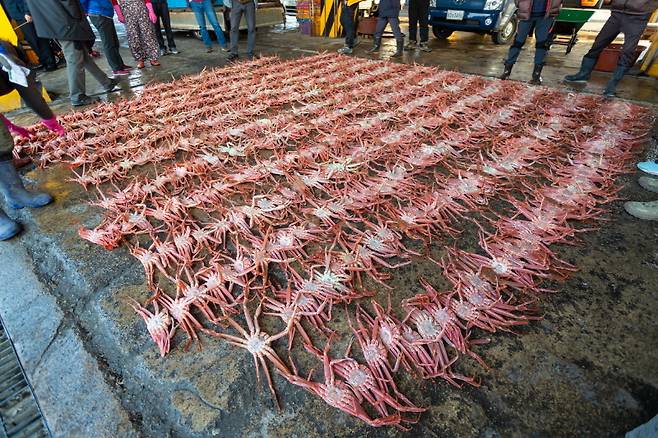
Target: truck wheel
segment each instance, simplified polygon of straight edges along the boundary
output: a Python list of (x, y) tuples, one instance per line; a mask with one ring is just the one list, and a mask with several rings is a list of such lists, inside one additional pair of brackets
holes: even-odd
[(437, 39), (446, 39), (450, 36), (452, 35), (453, 31), (448, 29), (442, 28), (439, 26), (432, 26), (432, 31), (434, 35)]
[(506, 24), (505, 26), (498, 31), (492, 33), (492, 39), (495, 44), (500, 45), (507, 44), (512, 41), (516, 32), (518, 22), (516, 16), (513, 16)]

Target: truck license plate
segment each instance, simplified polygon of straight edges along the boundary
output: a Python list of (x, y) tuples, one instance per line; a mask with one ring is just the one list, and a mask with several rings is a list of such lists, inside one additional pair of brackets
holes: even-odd
[(448, 10), (447, 13), (447, 20), (459, 20), (459, 21), (463, 20), (464, 16), (464, 11), (462, 10)]

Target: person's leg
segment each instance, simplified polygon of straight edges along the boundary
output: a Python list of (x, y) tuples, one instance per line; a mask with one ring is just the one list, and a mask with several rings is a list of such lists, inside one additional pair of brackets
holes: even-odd
[(649, 16), (640, 16), (623, 14), (620, 18), (621, 20), (621, 28), (624, 35), (624, 41), (621, 54), (617, 66), (612, 75), (603, 94), (610, 97), (614, 96), (617, 85), (624, 75), (632, 66), (636, 59), (635, 52), (642, 34), (648, 22)]
[(248, 56), (254, 56), (255, 43), (256, 35), (256, 6), (253, 1), (245, 4), (245, 12), (247, 24), (248, 32), (248, 39), (247, 52)]
[(107, 91), (115, 86), (115, 82), (110, 79), (97, 65), (94, 60), (91, 56), (86, 50), (82, 50), (83, 56), (84, 67), (103, 87)]
[(226, 42), (223, 31), (219, 25), (215, 10), (210, 0), (204, 0), (203, 4), (206, 15), (216, 35), (219, 45), (226, 48)]
[(239, 25), (242, 17), (243, 6), (239, 1), (234, 1), (232, 5), (230, 19), (231, 23), (230, 44), (230, 48), (231, 56), (238, 56)]
[(404, 37), (400, 29), (399, 22), (399, 17), (392, 17), (388, 19), (390, 25), (396, 41), (396, 51), (393, 56), (396, 57), (402, 56), (403, 52), (404, 42)]
[(125, 19), (125, 26), (129, 47), (135, 60), (144, 62), (146, 55), (142, 49), (142, 45), (140, 37), (139, 16), (139, 12), (132, 2), (128, 1), (124, 2), (120, 2), (120, 6), (123, 12)]
[(161, 7), (160, 16), (167, 40), (168, 48), (172, 51), (176, 51), (176, 44), (174, 39), (174, 35), (171, 27), (171, 23), (170, 14), (167, 2), (163, 0)]
[(419, 0), (410, 0), (408, 4), (409, 36), (408, 35), (409, 43), (408, 48), (414, 48), (416, 44), (417, 40), (417, 27), (419, 19)]
[(613, 11), (611, 15), (599, 32), (591, 48), (584, 57), (591, 59), (596, 63), (601, 52), (611, 43), (612, 43), (621, 31), (621, 14)]
[(85, 50), (75, 48), (75, 42), (62, 40), (60, 42), (66, 60), (67, 76), (70, 94), (70, 99), (73, 104), (80, 102), (83, 96), (85, 96), (85, 70), (84, 60)]
[[(14, 143), (11, 135), (4, 123), (0, 123), (0, 162), (11, 161), (13, 157), (13, 151)], [(6, 215), (2, 209), (0, 209), (0, 240), (7, 240), (13, 237), (20, 232), (20, 226)]]
[(354, 30), (353, 11), (351, 6), (344, 4), (341, 10), (340, 22), (344, 29), (345, 35), (345, 47), (352, 49), (354, 42)]
[(124, 63), (119, 51), (120, 46), (113, 20), (107, 17), (96, 15), (88, 17), (97, 30), (101, 38), (105, 55), (109, 65), (113, 71), (118, 71), (123, 69)]
[(212, 42), (209, 35), (206, 27), (206, 23), (204, 9), (202, 4), (197, 2), (189, 3), (195, 15), (195, 18), (199, 26), (200, 30), (201, 37), (204, 43), (207, 48), (211, 48)]
[(155, 33), (155, 30), (152, 22), (151, 22), (146, 8), (139, 8), (138, 21), (140, 39), (141, 49), (146, 59), (157, 65), (157, 61), (160, 55), (159, 47)]
[(418, 0), (419, 6), (419, 34), (421, 43), (427, 43), (429, 36), (429, 0)]
[(163, 6), (166, 6), (166, 3), (157, 1), (152, 1), (152, 5), (157, 19), (154, 25), (155, 32), (158, 45), (160, 50), (164, 52), (166, 49), (165, 43), (162, 34), (161, 22), (162, 21), (162, 12)]
[(515, 64), (522, 49), (527, 39), (529, 33), (533, 26), (533, 19), (527, 20), (520, 20), (518, 26), (516, 35), (513, 43), (508, 52), (508, 55), (505, 61), (505, 65), (513, 65)]
[(553, 17), (547, 17), (536, 20), (534, 30), (536, 43), (535, 44), (535, 56), (534, 61), (535, 65), (543, 65), (547, 53), (549, 49), (549, 41), (550, 31), (552, 28), (555, 21)]
[(223, 9), (223, 14), (225, 27), (225, 31), (230, 35), (231, 27), (230, 18), (231, 12), (231, 8), (224, 6)]

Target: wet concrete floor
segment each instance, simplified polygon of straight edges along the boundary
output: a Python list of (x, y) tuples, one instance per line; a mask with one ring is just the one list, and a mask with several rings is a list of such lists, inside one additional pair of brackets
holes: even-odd
[[(323, 402), (275, 377), (284, 410), (278, 412), (266, 388), (256, 384), (249, 355), (216, 340), (204, 339), (204, 351), (183, 352), (179, 337), (167, 358), (161, 360), (140, 321), (126, 303), (126, 297), (147, 297), (141, 266), (123, 248), (109, 252), (78, 238), (77, 228), (97, 224), (102, 213), (86, 204), (90, 196), (78, 185), (67, 181), (68, 170), (56, 167), (43, 171), (29, 171), (25, 176), (56, 195), (56, 204), (39, 210), (10, 213), (25, 224), (26, 232), (0, 249), (0, 263), (9, 268), (0, 270), (0, 280), (6, 287), (0, 298), (0, 311), (15, 341), (48, 421), (56, 436), (389, 436), (406, 434), (394, 429), (374, 429), (330, 407)], [(463, 360), (459, 371), (476, 374), (483, 386), (457, 389), (444, 382), (401, 381), (402, 388), (412, 400), (429, 409), (407, 436), (619, 436), (658, 413), (658, 299), (658, 230), (655, 225), (628, 217), (618, 202), (612, 204), (600, 230), (583, 236), (580, 245), (559, 248), (559, 256), (581, 268), (569, 281), (552, 285), (557, 292), (541, 303), (544, 319), (519, 329), (517, 334), (494, 333), (491, 343), (477, 349), (491, 367), (487, 370)], [(432, 41), (432, 54), (405, 54), (404, 62), (434, 64), (468, 73), (496, 75), (506, 49), (493, 45), (488, 37), (464, 34), (446, 42)], [(224, 63), (221, 52), (206, 54), (200, 41), (181, 37), (177, 42), (182, 54), (163, 58), (163, 66), (132, 74), (120, 95), (137, 91), (144, 82), (164, 80)], [(341, 47), (340, 40), (303, 37), (280, 28), (259, 32), (257, 47), (264, 53), (289, 57)], [(564, 87), (558, 79), (575, 70), (588, 42), (581, 42), (567, 58), (557, 49), (550, 55), (545, 76), (548, 86)], [(441, 281), (432, 265), (420, 263), (409, 269), (396, 271), (392, 284), (401, 295), (410, 295), (419, 275)], [(658, 100), (658, 81), (651, 79), (626, 78), (621, 89), (622, 97), (653, 103)], [(622, 196), (644, 201), (656, 198), (638, 188), (634, 174), (623, 178)], [(46, 88), (59, 96), (66, 93), (64, 70), (41, 76)], [(527, 79), (532, 64), (529, 53), (523, 53), (513, 78)], [(597, 73), (585, 91), (600, 92), (608, 77)], [(357, 49), (357, 56), (364, 56), (370, 41), (364, 41)], [(69, 111), (65, 100), (54, 103), (58, 111)], [(386, 58), (393, 50), (390, 41), (379, 56)], [(655, 137), (645, 151), (647, 155), (655, 152)], [(28, 121), (30, 116), (17, 113), (15, 120)], [(89, 78), (90, 91), (98, 86)]]

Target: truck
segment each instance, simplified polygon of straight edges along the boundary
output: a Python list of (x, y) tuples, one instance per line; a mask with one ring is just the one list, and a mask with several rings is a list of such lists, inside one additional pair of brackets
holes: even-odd
[[(170, 11), (171, 23), (172, 29), (182, 31), (191, 31), (196, 37), (200, 37), (199, 28), (193, 11), (189, 8), (186, 0), (168, 0), (168, 4)], [(270, 0), (257, 3), (256, 18), (256, 27), (261, 27), (277, 25), (285, 22), (284, 9), (279, 0)], [(216, 11), (217, 15), (218, 21), (223, 30), (227, 30), (226, 21), (229, 19), (228, 14), (224, 14), (223, 0), (211, 0)], [(244, 15), (240, 24), (240, 29), (247, 29), (246, 20)], [(212, 27), (208, 24), (208, 30), (212, 32)]]

